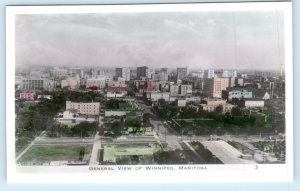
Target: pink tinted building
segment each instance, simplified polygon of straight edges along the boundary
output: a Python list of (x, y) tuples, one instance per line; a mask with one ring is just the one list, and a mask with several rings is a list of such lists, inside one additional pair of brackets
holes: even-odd
[(26, 92), (21, 92), (20, 95), (20, 99), (25, 100), (35, 100), (36, 94), (35, 92), (29, 91), (24, 91)]
[(128, 86), (125, 84), (114, 84), (110, 86), (109, 85), (108, 91), (111, 92), (127, 92), (128, 90)]
[(148, 91), (155, 91), (159, 89), (159, 83), (154, 81), (137, 81), (136, 84), (136, 86), (140, 93), (144, 92), (145, 90)]

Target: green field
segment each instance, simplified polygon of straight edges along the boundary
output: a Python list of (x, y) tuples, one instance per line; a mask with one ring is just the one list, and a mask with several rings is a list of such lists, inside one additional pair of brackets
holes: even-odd
[(72, 146), (50, 146), (46, 145), (48, 146), (32, 146), (17, 162), (22, 164), (23, 163), (32, 163), (39, 164), (52, 161), (78, 161), (80, 157), (79, 153), (82, 148), (85, 148), (85, 153), (84, 158), (90, 158), (88, 157), (91, 153), (92, 145), (86, 145), (78, 146), (80, 145)]
[(116, 159), (128, 156), (128, 157), (133, 156), (152, 156), (153, 154), (154, 153), (161, 149), (161, 148), (159, 145), (155, 144), (151, 144), (147, 145), (131, 145), (123, 146), (113, 145), (105, 146), (104, 149), (104, 154), (103, 161), (116, 162)]

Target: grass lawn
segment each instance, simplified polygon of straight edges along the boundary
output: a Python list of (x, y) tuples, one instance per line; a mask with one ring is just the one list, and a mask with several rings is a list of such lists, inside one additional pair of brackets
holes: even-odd
[(139, 155), (143, 156), (148, 155), (152, 155), (160, 149), (161, 148), (154, 144), (151, 144), (147, 145), (128, 145), (124, 147), (124, 146), (113, 145), (105, 146), (104, 149), (104, 154), (103, 161), (116, 162), (116, 158), (124, 156), (128, 156)]
[(54, 161), (78, 161), (79, 159), (79, 154), (80, 151), (84, 146), (85, 150), (85, 155), (84, 159), (86, 156), (91, 154), (92, 146), (93, 145), (87, 145), (77, 146), (79, 145), (73, 146), (50, 146), (46, 145), (48, 146), (33, 146), (20, 158), (18, 162), (24, 163), (33, 162), (40, 163)]

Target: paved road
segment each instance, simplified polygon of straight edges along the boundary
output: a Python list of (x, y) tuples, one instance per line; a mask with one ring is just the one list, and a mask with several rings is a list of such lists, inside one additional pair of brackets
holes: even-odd
[[(89, 163), (89, 165), (99, 165), (99, 156), (100, 158), (99, 153), (101, 152), (99, 152), (101, 148), (101, 137), (98, 132), (97, 130), (96, 133), (94, 137), (94, 141), (91, 155)], [(101, 116), (99, 116), (99, 127), (101, 127), (103, 123), (102, 119), (104, 118)]]

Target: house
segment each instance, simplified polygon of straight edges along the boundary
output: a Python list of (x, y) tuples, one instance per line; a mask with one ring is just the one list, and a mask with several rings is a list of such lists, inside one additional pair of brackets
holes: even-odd
[(253, 98), (259, 98), (265, 100), (267, 100), (271, 98), (269, 91), (264, 89), (254, 89), (253, 92)]

